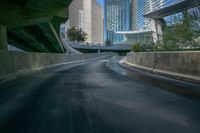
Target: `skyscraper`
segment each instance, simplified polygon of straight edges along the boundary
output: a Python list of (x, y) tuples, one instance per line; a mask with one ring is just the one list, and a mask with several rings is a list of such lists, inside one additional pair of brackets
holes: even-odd
[(131, 30), (140, 30), (145, 28), (144, 21), (145, 20), (144, 17), (144, 12), (145, 8), (144, 10), (145, 4), (145, 0), (132, 0), (132, 6), (131, 11), (132, 9), (131, 19), (132, 23), (131, 28)]
[(155, 21), (151, 19), (147, 18), (144, 17), (145, 14), (152, 11), (163, 7), (166, 0), (131, 0), (131, 13), (130, 15), (131, 27), (129, 31), (121, 31), (119, 29), (117, 33), (120, 35), (126, 35), (126, 40), (125, 38), (126, 43), (134, 43), (138, 42), (143, 43), (150, 43), (153, 41), (158, 40), (158, 36), (159, 36), (157, 31), (159, 30), (160, 32), (160, 27), (156, 27), (157, 25)]
[(92, 42), (103, 44), (103, 26), (104, 28), (103, 21), (103, 13), (102, 6), (100, 6), (100, 5), (96, 3), (96, 0), (92, 0), (92, 24), (91, 28), (92, 26), (92, 39), (91, 43)]
[[(132, 44), (138, 42), (144, 44), (146, 44), (154, 42), (162, 41), (163, 30), (163, 26), (167, 23), (166, 19), (168, 19), (169, 23), (173, 21), (173, 18), (171, 21), (170, 19), (177, 15), (182, 14), (180, 10), (194, 6), (194, 4), (198, 2), (194, 0), (193, 3), (191, 0), (191, 5), (188, 5), (188, 3), (187, 3), (189, 0), (186, 2), (186, 0), (132, 0), (131, 9), (131, 31), (120, 31), (114, 32), (120, 35), (125, 35), (126, 37), (126, 43)], [(174, 5), (179, 5), (177, 6), (178, 10), (174, 9), (177, 7)], [(172, 13), (171, 15), (167, 15), (168, 13)], [(177, 11), (174, 12), (173, 14), (173, 9)], [(161, 14), (164, 16), (159, 16), (159, 14)], [(154, 14), (154, 16), (150, 15)]]
[(104, 16), (105, 18), (105, 30), (106, 34), (105, 36), (105, 40), (108, 40), (115, 44), (122, 42), (124, 39), (125, 38), (121, 35), (115, 34), (115, 31), (129, 31), (131, 28), (131, 15), (130, 17), (131, 11), (131, 0), (106, 0), (104, 5), (106, 6), (104, 8), (105, 12)]
[(162, 8), (165, 4), (169, 4), (171, 3), (169, 2), (173, 0), (132, 0), (132, 16), (131, 14), (132, 21), (132, 25), (131, 30), (142, 30), (149, 29), (150, 31), (151, 27), (151, 23), (149, 19), (145, 18), (144, 19), (144, 14), (148, 13), (149, 12)]
[(162, 8), (164, 0), (106, 0), (105, 3), (105, 29), (105, 39), (109, 40), (113, 43), (120, 43), (124, 41), (125, 41), (125, 37), (122, 35), (116, 34), (116, 31), (136, 31), (147, 30), (151, 30), (151, 28), (152, 24), (150, 19), (144, 18), (144, 14), (147, 12), (154, 10), (156, 10), (158, 8)]
[(73, 0), (69, 8), (69, 15), (70, 27), (76, 27), (80, 28), (87, 34), (87, 38), (86, 42), (91, 43), (96, 43), (103, 44), (103, 12), (102, 7), (95, 1), (97, 0)]

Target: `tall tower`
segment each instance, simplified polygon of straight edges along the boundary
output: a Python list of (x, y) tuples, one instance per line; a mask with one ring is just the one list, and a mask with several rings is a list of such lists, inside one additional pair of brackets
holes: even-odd
[(92, 0), (92, 21), (91, 19), (92, 23), (92, 42), (98, 43), (101, 44), (105, 43), (103, 41), (103, 26), (104, 28), (103, 21), (103, 11), (102, 6), (97, 3), (96, 0)]
[(80, 28), (87, 34), (87, 38), (86, 42), (91, 43), (96, 43), (94, 44), (100, 43), (98, 44), (103, 44), (103, 12), (102, 7), (95, 1), (97, 0), (73, 0), (73, 1), (70, 6), (69, 11), (69, 15), (70, 27), (76, 27)]
[(132, 0), (132, 4), (131, 4), (132, 6), (131, 11), (132, 9), (131, 20), (132, 24), (131, 26), (131, 30), (138, 30), (145, 29), (144, 22), (144, 14), (145, 0)]
[(125, 38), (121, 35), (115, 34), (116, 31), (129, 31), (131, 28), (131, 1), (133, 0), (106, 0), (105, 3), (105, 8), (104, 6), (105, 14), (104, 13), (105, 20), (104, 18), (105, 24), (105, 40), (108, 40), (115, 44), (122, 42), (124, 39)]
[(137, 30), (137, 23), (136, 25), (137, 21), (137, 0), (132, 0), (131, 5), (131, 30)]
[(74, 27), (83, 28), (83, 0), (73, 0), (70, 6), (69, 7), (69, 23), (70, 27)]

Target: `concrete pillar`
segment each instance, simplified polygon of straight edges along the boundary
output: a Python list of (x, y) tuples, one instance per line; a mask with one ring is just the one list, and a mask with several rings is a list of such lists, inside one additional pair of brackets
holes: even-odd
[(156, 20), (156, 27), (157, 31), (158, 41), (162, 42), (163, 41), (162, 36), (163, 36), (163, 32), (162, 29), (163, 31), (163, 26), (162, 22), (161, 22), (158, 20)]
[(151, 20), (151, 28), (153, 32), (153, 38), (154, 42), (161, 41), (162, 41), (162, 25), (158, 20), (152, 19)]
[(8, 50), (8, 49), (7, 42), (8, 44), (7, 39), (7, 30), (6, 26), (0, 25), (0, 50)]
[(63, 54), (65, 51), (60, 40), (60, 38), (55, 29), (52, 23), (50, 22), (49, 21), (49, 25), (52, 31), (60, 46), (60, 49), (61, 47)]

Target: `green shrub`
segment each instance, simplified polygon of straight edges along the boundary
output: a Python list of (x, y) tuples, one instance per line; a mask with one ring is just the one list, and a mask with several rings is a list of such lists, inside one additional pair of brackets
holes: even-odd
[(137, 52), (141, 52), (142, 50), (141, 45), (138, 43), (136, 43), (132, 45), (132, 51)]

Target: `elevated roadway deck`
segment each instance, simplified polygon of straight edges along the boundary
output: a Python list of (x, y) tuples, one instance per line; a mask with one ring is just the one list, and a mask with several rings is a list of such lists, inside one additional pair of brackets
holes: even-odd
[(170, 5), (165, 6), (162, 8), (148, 13), (143, 16), (146, 17), (155, 19), (159, 19), (169, 15), (177, 13), (183, 11), (183, 10), (198, 6), (200, 6), (200, 0), (179, 0), (178, 2), (170, 4)]

